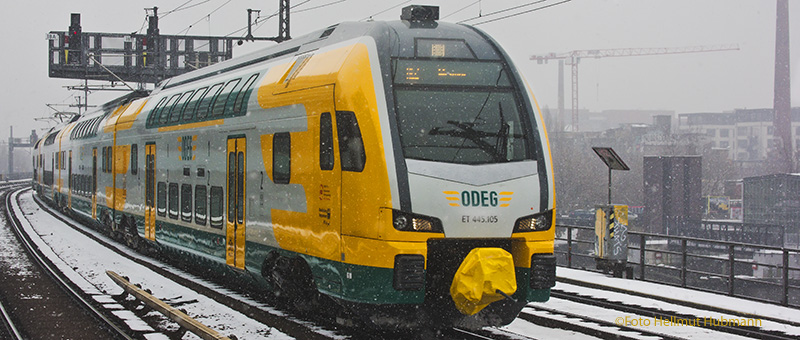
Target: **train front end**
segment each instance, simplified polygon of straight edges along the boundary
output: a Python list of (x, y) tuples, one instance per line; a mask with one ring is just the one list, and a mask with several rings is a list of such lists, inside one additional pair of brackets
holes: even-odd
[(395, 34), (391, 39), (384, 81), (388, 83), (387, 96), (395, 153), (398, 203), (391, 211), (392, 232), (383, 234), (387, 241), (418, 241), (406, 255), (401, 248), (395, 257), (393, 285), (395, 290), (424, 290), (424, 303), (428, 315), (448, 323), (482, 325), (509, 324), (529, 301), (546, 301), (555, 282), (555, 258), (553, 254), (555, 203), (551, 158), (545, 129), (535, 100), (506, 54), (485, 33), (468, 26), (411, 19), (391, 24)]

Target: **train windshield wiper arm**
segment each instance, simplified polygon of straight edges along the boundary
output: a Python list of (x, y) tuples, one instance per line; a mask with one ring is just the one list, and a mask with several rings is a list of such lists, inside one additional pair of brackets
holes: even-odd
[(499, 153), (497, 146), (486, 142), (483, 139), (487, 137), (498, 137), (501, 133), (493, 133), (476, 130), (472, 127), (476, 124), (472, 123), (455, 121), (447, 121), (447, 123), (454, 126), (459, 129), (453, 129), (447, 130), (440, 127), (435, 127), (429, 131), (429, 135), (444, 135), (454, 137), (458, 137), (466, 139), (472, 142), (489, 155), (491, 155), (494, 161), (504, 161), (505, 157)]

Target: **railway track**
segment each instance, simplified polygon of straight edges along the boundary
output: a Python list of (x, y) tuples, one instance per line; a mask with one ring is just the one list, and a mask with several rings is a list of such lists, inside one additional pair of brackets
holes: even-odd
[(735, 326), (723, 324), (713, 324), (707, 317), (682, 313), (661, 309), (630, 304), (568, 292), (555, 290), (550, 294), (554, 298), (561, 299), (620, 312), (619, 314), (631, 315), (635, 315), (654, 320), (703, 320), (703, 322), (693, 322), (694, 327), (706, 329), (729, 334), (758, 339), (772, 339), (777, 340), (792, 339), (796, 339), (796, 336), (786, 334), (782, 332), (764, 329), (765, 328), (746, 326)]
[[(244, 290), (231, 291), (224, 281), (200, 279), (200, 273), (188, 274), (184, 271), (130, 250), (123, 245), (49, 208), (37, 200), (40, 208), (48, 210), (55, 217), (76, 230), (116, 253), (165, 277), (191, 289), (247, 316), (269, 328), (275, 329), (291, 337), (301, 339), (316, 339), (347, 338), (359, 339), (372, 338), (414, 338), (421, 339), (434, 337), (441, 339), (533, 339), (540, 335), (516, 332), (502, 328), (475, 330), (453, 329), (412, 334), (407, 332), (367, 332), (351, 329), (344, 329), (333, 323), (302, 314), (284, 306), (272, 299)], [(661, 330), (626, 325), (580, 313), (564, 312), (570, 308), (559, 308), (557, 304), (531, 304), (521, 313), (516, 323), (530, 324), (557, 331), (580, 333), (601, 338), (632, 339), (681, 339), (690, 337)], [(634, 315), (648, 318), (679, 319), (694, 318), (695, 316), (683, 313), (671, 312), (656, 308), (637, 306), (553, 289), (552, 302), (589, 306), (602, 310), (607, 314)], [(703, 334), (728, 335), (733, 338), (792, 339), (796, 337), (779, 332), (754, 328), (730, 327), (706, 327)], [(134, 302), (120, 300), (119, 303), (135, 309)], [(171, 302), (179, 305), (192, 302), (177, 298)]]
[[(195, 268), (189, 267), (184, 267), (179, 263), (166, 263), (160, 259), (134, 252), (125, 246), (74, 220), (45, 204), (39, 200), (35, 199), (40, 208), (47, 211), (56, 219), (125, 259), (144, 267), (165, 278), (209, 298), (215, 302), (237, 311), (254, 320), (263, 324), (265, 329), (275, 329), (291, 337), (302, 339), (329, 339), (335, 335), (335, 331), (316, 324), (310, 324), (306, 321), (292, 315), (290, 311), (276, 309), (272, 306), (274, 303), (259, 296), (254, 296), (246, 290), (234, 290), (226, 287), (233, 286), (225, 283), (225, 278), (209, 278), (216, 281), (209, 281), (201, 277), (205, 274)], [(132, 307), (136, 302), (118, 300), (119, 303)], [(143, 288), (147, 288), (148, 282), (138, 282)], [(186, 303), (178, 300), (173, 303)]]
[(21, 332), (19, 331), (12, 318), (5, 307), (1, 301), (0, 303), (0, 316), (2, 319), (2, 328), (0, 328), (0, 338), (14, 340), (19, 340), (23, 339)]
[[(14, 295), (5, 297), (6, 302), (13, 300), (13, 309), (19, 311), (21, 315), (14, 315), (11, 307), (2, 310), (7, 336), (11, 339), (34, 338), (42, 336), (41, 331), (63, 330), (73, 326), (57, 323), (64, 312), (75, 319), (76, 323), (73, 328), (87, 328), (85, 333), (78, 329), (79, 336), (102, 336), (115, 339), (136, 339), (131, 332), (120, 324), (120, 320), (116, 318), (82, 290), (71, 282), (39, 249), (24, 230), (13, 207), (12, 201), (17, 197), (12, 192), (28, 184), (24, 182), (13, 182), (0, 186), (0, 193), (2, 193), (3, 216), (7, 225), (13, 232), (19, 242), (18, 245), (30, 261), (31, 266), (30, 270), (38, 275), (27, 275), (25, 284), (15, 291), (5, 293)], [(38, 315), (32, 319), (25, 312), (35, 310), (49, 311), (50, 315)], [(88, 314), (93, 321), (87, 321), (80, 312)], [(47, 305), (36, 304), (33, 300), (40, 300)], [(103, 329), (97, 331), (96, 326)], [(9, 243), (3, 246), (10, 247)], [(24, 254), (14, 254), (20, 256)]]
[[(132, 251), (125, 246), (66, 216), (36, 199), (39, 208), (47, 211), (54, 217), (104, 247), (181, 285), (208, 297), (257, 321), (264, 324), (266, 328), (273, 328), (291, 337), (302, 339), (320, 339), (343, 338), (364, 339), (368, 338), (423, 339), (434, 337), (441, 339), (534, 339), (518, 334), (513, 334), (501, 331), (495, 333), (482, 330), (449, 329), (437, 331), (389, 331), (385, 332), (373, 330), (366, 331), (352, 328), (341, 328), (331, 320), (318, 320), (321, 318), (300, 314), (275, 300), (244, 289), (234, 291), (222, 278), (200, 278), (204, 275), (189, 267), (185, 268), (178, 264), (172, 263), (168, 265), (157, 259)], [(117, 302), (129, 309), (136, 309), (136, 302), (119, 298)], [(180, 298), (172, 303), (181, 304)], [(141, 282), (143, 289), (148, 283)]]
[[(648, 307), (554, 289), (551, 293), (551, 300), (545, 304), (531, 304), (519, 315), (520, 319), (545, 327), (569, 330), (601, 338), (611, 338), (628, 340), (643, 339), (726, 338), (731, 339), (796, 339), (796, 336), (764, 327), (753, 327), (712, 324), (706, 316), (683, 313), (662, 308)], [(677, 324), (680, 320), (689, 320), (689, 326)]]
[[(0, 299), (0, 322), (2, 323), (2, 327), (0, 327), (0, 338), (6, 339), (19, 340), (23, 339), (22, 335), (15, 323), (9, 312), (5, 306), (2, 300), (6, 299)], [(15, 184), (8, 183), (0, 184), (0, 193), (3, 195), (7, 195), (7, 192), (12, 188), (14, 188)]]

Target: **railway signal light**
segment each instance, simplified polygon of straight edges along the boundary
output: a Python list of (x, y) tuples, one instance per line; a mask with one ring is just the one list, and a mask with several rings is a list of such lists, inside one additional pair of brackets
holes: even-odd
[(82, 47), (81, 40), (82, 32), (80, 24), (80, 13), (71, 13), (71, 23), (66, 37), (65, 38), (65, 47), (69, 48), (65, 52), (66, 63), (73, 64), (80, 64), (82, 59)]

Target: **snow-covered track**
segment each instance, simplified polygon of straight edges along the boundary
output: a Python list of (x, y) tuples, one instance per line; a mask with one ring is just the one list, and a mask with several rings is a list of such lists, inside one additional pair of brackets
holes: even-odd
[(696, 327), (703, 328), (725, 333), (760, 339), (773, 339), (777, 340), (790, 339), (796, 339), (796, 336), (786, 334), (778, 331), (768, 330), (762, 328), (749, 326), (736, 326), (720, 323), (715, 325), (711, 321), (700, 316), (687, 314), (649, 307), (645, 307), (616, 301), (612, 301), (602, 298), (587, 296), (575, 293), (556, 290), (551, 291), (551, 297), (598, 307), (611, 311), (618, 311), (620, 315), (635, 315), (654, 320), (702, 320), (702, 322), (692, 322), (692, 327)]
[[(299, 339), (330, 339), (334, 331), (325, 330), (320, 326), (294, 317), (285, 312), (271, 308), (263, 308), (267, 303), (258, 297), (248, 297), (248, 291), (232, 291), (222, 288), (220, 284), (214, 283), (165, 263), (157, 259), (134, 252), (122, 244), (101, 235), (96, 231), (60, 213), (34, 196), (36, 202), (42, 210), (46, 210), (55, 218), (106, 248), (123, 257), (156, 273), (161, 276), (227, 307), (263, 324), (263, 329), (275, 329), (288, 336)], [(124, 300), (119, 303), (125, 305)], [(184, 268), (190, 270), (193, 268)]]
[(19, 340), (23, 339), (23, 338), (20, 332), (17, 328), (13, 320), (3, 304), (0, 301), (0, 316), (2, 323), (2, 328), (0, 328), (0, 337), (11, 340)]
[[(21, 244), (39, 268), (45, 272), (60, 289), (64, 291), (67, 295), (87, 313), (89, 314), (117, 339), (137, 339), (130, 329), (120, 326), (120, 320), (116, 318), (75, 284), (59, 270), (35, 244), (28, 234), (23, 229), (24, 227), (19, 218), (19, 211), (14, 209), (19, 193), (28, 189), (15, 190), (21, 186), (27, 186), (27, 182), (5, 184), (0, 189), (4, 196), (5, 216), (7, 223), (13, 230)], [(50, 320), (41, 319), (44, 324)]]

